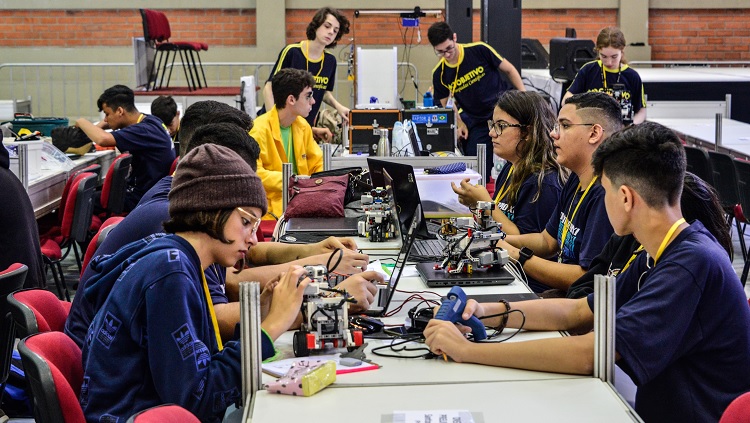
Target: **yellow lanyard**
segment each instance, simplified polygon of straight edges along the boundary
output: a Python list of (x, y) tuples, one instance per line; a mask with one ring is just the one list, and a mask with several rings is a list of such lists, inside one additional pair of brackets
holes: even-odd
[(139, 119), (138, 117), (137, 123), (141, 123), (141, 121), (145, 118), (145, 114), (140, 114)]
[[(558, 262), (562, 262), (562, 255), (564, 250), (565, 240), (568, 234), (570, 225), (572, 225), (573, 220), (579, 208), (590, 189), (594, 184), (598, 177), (594, 176), (581, 197), (578, 202), (571, 216), (570, 211), (572, 207), (574, 199), (571, 202), (568, 210), (568, 214), (566, 215), (567, 223), (563, 225), (563, 228), (561, 238), (560, 248), (558, 256)], [(576, 189), (576, 193), (581, 187), (580, 181)]]
[(621, 274), (631, 265), (634, 260), (644, 249), (642, 245), (635, 250), (630, 258), (620, 271), (619, 274)]
[(458, 75), (463, 56), (463, 52), (462, 48), (460, 44), (456, 44), (456, 48), (458, 49), (459, 55), (458, 64), (456, 67), (456, 73), (453, 82), (451, 86), (446, 85), (443, 81), (443, 77), (445, 65), (448, 62), (443, 58), (442, 60), (440, 81), (443, 86), (449, 90), (451, 99), (454, 95), (457, 83)]
[[(306, 55), (305, 53), (306, 61), (306, 71), (310, 72), (309, 71), (309, 61), (310, 63), (309, 56), (309, 41), (305, 44), (306, 48)], [(317, 74), (315, 75), (317, 79), (320, 74), (323, 68), (325, 57), (325, 50), (321, 56), (320, 67)]]
[(214, 308), (213, 304), (203, 269), (201, 269), (201, 274), (203, 287), (207, 302), (209, 314), (210, 314), (215, 333), (217, 343), (219, 352), (223, 350), (223, 346), (219, 330), (219, 327)]
[[(602, 63), (601, 65), (603, 77), (603, 87), (606, 91), (607, 87), (606, 70), (604, 64)], [(616, 83), (616, 84), (620, 82), (621, 73), (622, 69), (622, 64), (620, 63), (618, 71), (618, 77)]]
[(687, 222), (683, 217), (675, 222), (667, 233), (660, 246), (654, 258), (654, 266), (664, 251), (670, 239), (674, 233), (681, 224)]
[[(503, 184), (498, 192), (498, 194), (495, 200), (495, 204), (497, 205), (507, 194), (510, 188), (510, 182), (512, 174), (514, 169), (512, 165), (511, 166), (509, 172)], [(506, 187), (507, 184), (507, 189)]]

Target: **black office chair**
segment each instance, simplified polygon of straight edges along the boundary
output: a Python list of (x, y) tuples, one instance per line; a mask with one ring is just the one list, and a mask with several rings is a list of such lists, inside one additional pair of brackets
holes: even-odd
[(734, 209), (737, 204), (740, 204), (739, 184), (733, 158), (727, 154), (713, 151), (709, 151), (708, 153), (713, 171), (713, 185), (718, 194), (721, 204), (728, 216), (728, 221), (730, 225), (734, 215)]
[(750, 267), (749, 253), (745, 242), (744, 236), (747, 223), (750, 223), (750, 162), (742, 160), (734, 159), (734, 165), (736, 170), (738, 181), (738, 189), (740, 196), (740, 204), (734, 210), (734, 215), (738, 230), (739, 239), (744, 263), (743, 270), (741, 276), (741, 280), (745, 285), (748, 275), (748, 271)]
[(684, 146), (687, 163), (687, 171), (691, 172), (702, 179), (715, 188), (713, 168), (712, 168), (710, 159), (708, 154), (704, 149), (696, 147)]

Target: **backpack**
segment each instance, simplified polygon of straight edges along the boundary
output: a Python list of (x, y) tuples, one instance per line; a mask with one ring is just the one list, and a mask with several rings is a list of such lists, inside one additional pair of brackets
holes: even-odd
[(316, 127), (326, 128), (330, 130), (332, 134), (331, 143), (334, 144), (342, 144), (342, 126), (343, 120), (336, 110), (328, 108), (325, 109), (321, 109), (317, 117)]

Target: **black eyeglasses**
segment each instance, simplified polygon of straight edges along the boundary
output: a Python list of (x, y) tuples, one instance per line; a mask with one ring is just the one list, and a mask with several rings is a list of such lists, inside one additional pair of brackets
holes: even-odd
[(552, 132), (555, 133), (560, 134), (562, 129), (563, 130), (567, 130), (572, 126), (593, 126), (597, 124), (591, 123), (558, 123), (560, 122), (553, 124)]
[(443, 56), (448, 53), (449, 53), (455, 49), (455, 42), (454, 44), (448, 47), (444, 50), (439, 50), (435, 49), (434, 51), (437, 56)]
[(522, 128), (528, 126), (521, 124), (512, 124), (500, 121), (496, 121), (488, 120), (487, 123), (490, 131), (494, 129), (497, 135), (502, 135), (504, 128), (515, 127)]

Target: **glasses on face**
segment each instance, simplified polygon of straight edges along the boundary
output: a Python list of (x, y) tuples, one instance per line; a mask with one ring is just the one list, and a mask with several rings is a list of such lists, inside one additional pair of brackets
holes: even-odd
[(313, 93), (311, 90), (309, 93), (305, 94), (302, 96), (305, 100), (309, 101), (313, 100)]
[(596, 124), (590, 123), (561, 123), (557, 122), (559, 123), (555, 123), (552, 129), (552, 133), (556, 133), (560, 135), (561, 131), (565, 131), (569, 129), (570, 127), (575, 126), (592, 126)]
[(444, 50), (439, 50), (435, 49), (434, 51), (437, 56), (443, 56), (448, 53), (452, 52), (455, 48), (455, 43), (451, 45)]
[(252, 225), (252, 234), (256, 233), (261, 223), (261, 219), (246, 211), (240, 207), (236, 207), (240, 214), (243, 220), (243, 225)]
[(516, 127), (520, 128), (525, 127), (528, 125), (516, 124), (512, 124), (501, 121), (496, 121), (488, 120), (487, 123), (490, 131), (494, 129), (497, 136), (502, 135), (504, 129), (511, 127)]

